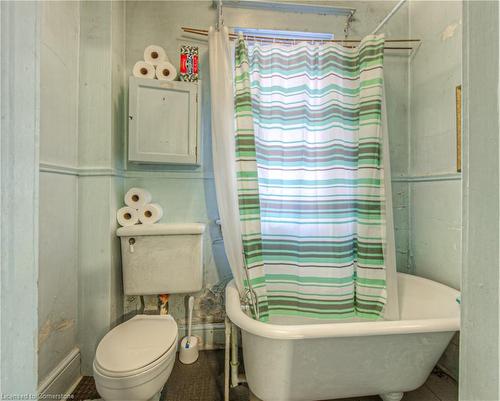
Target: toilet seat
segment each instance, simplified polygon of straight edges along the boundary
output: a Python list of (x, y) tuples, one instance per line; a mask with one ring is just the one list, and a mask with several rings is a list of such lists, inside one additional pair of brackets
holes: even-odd
[(176, 321), (169, 315), (164, 316), (156, 315), (138, 315), (128, 321), (117, 326), (104, 336), (98, 346), (94, 362), (94, 369), (104, 376), (114, 378), (135, 376), (152, 369), (169, 358), (170, 350), (177, 348), (178, 331)]

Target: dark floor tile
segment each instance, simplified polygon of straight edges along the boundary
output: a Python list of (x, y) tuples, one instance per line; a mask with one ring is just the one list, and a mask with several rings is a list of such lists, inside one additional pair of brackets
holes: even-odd
[(455, 380), (450, 377), (444, 373), (438, 371), (434, 371), (430, 376), (425, 385), (431, 392), (435, 394), (437, 398), (441, 401), (454, 401), (458, 400), (458, 386)]
[(330, 401), (381, 401), (380, 397), (376, 396), (370, 396), (368, 397), (363, 397), (347, 398), (331, 400), (327, 400)]
[(91, 399), (99, 399), (100, 397), (96, 390), (95, 383), (93, 377), (89, 376), (83, 376), (82, 378), (74, 390), (72, 394), (73, 398), (71, 399), (74, 401), (81, 401)]
[[(224, 351), (201, 351), (198, 361), (191, 365), (184, 365), (177, 360), (169, 379), (162, 393), (161, 401), (223, 401), (224, 375)], [(458, 390), (456, 382), (444, 373), (436, 370), (431, 375), (424, 386), (414, 391), (405, 394), (403, 401), (458, 401)], [(83, 378), (73, 392), (75, 401), (99, 398), (93, 378), (88, 376)], [(249, 393), (246, 385), (241, 385), (235, 388), (230, 389), (230, 401), (249, 401)], [(332, 400), (330, 401), (380, 401), (379, 396), (375, 396)]]
[(223, 353), (217, 352), (201, 352), (198, 360), (194, 363), (190, 365), (184, 365), (177, 359), (172, 372), (168, 380), (162, 395), (162, 400), (167, 401), (222, 401), (223, 395), (218, 386), (218, 377), (224, 370), (224, 366)]
[(440, 401), (425, 385), (414, 391), (405, 394), (402, 401)]

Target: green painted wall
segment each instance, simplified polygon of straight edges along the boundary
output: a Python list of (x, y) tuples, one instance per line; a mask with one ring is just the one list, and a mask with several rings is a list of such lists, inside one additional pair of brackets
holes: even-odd
[[(38, 379), (42, 392), (49, 386), (57, 367), (77, 346), (78, 296), (78, 185), (76, 176), (59, 174), (51, 171), (46, 167), (61, 165), (74, 168), (78, 163), (78, 91), (80, 6), (78, 2), (40, 2), (41, 15), (40, 94), (40, 165), (39, 256), (40, 269), (38, 285)], [(62, 379), (64, 383), (61, 390), (67, 390), (77, 379), (80, 365), (76, 361), (73, 373)]]
[(2, 74), (0, 89), (0, 253), (0, 392), (5, 395), (36, 394), (37, 386), (37, 317), (38, 244), (38, 183), (39, 177), (38, 168), (40, 132), (40, 110), (39, 62), (40, 54), (40, 10), (35, 2), (0, 2), (0, 63)]
[(463, 56), (464, 76), (464, 155), (463, 210), (464, 232), (462, 292), (462, 338), (460, 352), (460, 366), (459, 397), (461, 401), (495, 401), (500, 399), (499, 381), (499, 315), (499, 282), (500, 222), (499, 169), (500, 151), (499, 94), (500, 22), (498, 2), (482, 1), (464, 2), (464, 52)]
[(79, 171), (78, 187), (79, 219), (78, 223), (79, 241), (79, 329), (78, 336), (82, 358), (82, 374), (92, 375), (92, 363), (98, 343), (109, 330), (122, 321), (123, 311), (123, 296), (121, 272), (121, 258), (118, 239), (115, 235), (116, 227), (116, 210), (120, 207), (123, 194), (123, 179), (117, 175), (117, 169), (123, 165), (124, 117), (124, 73), (125, 39), (124, 35), (125, 7), (124, 2), (98, 1), (80, 2), (81, 27), (79, 90), (79, 103), (78, 163)]
[[(420, 38), (422, 42), (421, 47), (410, 60), (410, 126), (409, 176), (429, 177), (420, 182), (411, 184), (410, 194), (411, 233), (410, 233), (412, 268), (417, 274), (460, 289), (461, 251), (461, 182), (456, 170), (456, 132), (455, 87), (461, 84), (462, 28), (462, 3), (458, 1), (410, 1), (410, 36)], [(437, 175), (448, 175), (449, 179), (442, 181), (432, 180)]]
[[(116, 229), (115, 212), (123, 193), (123, 180), (116, 175), (116, 169), (123, 166), (124, 122), (124, 67), (125, 45), (124, 38), (125, 6), (123, 2), (48, 2), (41, 2), (41, 67), (40, 74), (41, 90), (40, 223), (39, 340), (39, 381), (42, 388), (49, 384), (63, 367), (59, 365), (70, 352), (81, 350), (82, 374), (92, 374), (92, 362), (98, 342), (112, 327), (121, 321), (123, 313), (123, 298), (119, 244), (114, 234)], [(57, 377), (59, 391), (66, 391), (80, 373), (80, 357), (69, 368), (71, 374)]]
[[(462, 80), (462, 1), (433, 1), (429, 2), (410, 0), (409, 18), (410, 36), (421, 39), (423, 43), (410, 60), (409, 99), (409, 177), (419, 177), (418, 182), (409, 182), (409, 201), (410, 229), (409, 233), (410, 253), (409, 263), (411, 272), (460, 289), (461, 285), (462, 188), (461, 175), (456, 170), (456, 133), (455, 88)], [(440, 366), (458, 380), (459, 339), (456, 335), (440, 361)]]

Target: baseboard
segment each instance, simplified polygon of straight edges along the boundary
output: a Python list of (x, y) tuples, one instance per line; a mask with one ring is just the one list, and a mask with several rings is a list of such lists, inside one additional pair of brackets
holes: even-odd
[(74, 348), (52, 371), (39, 385), (38, 392), (41, 395), (60, 395), (60, 398), (55, 398), (51, 397), (51, 399), (64, 399), (63, 395), (68, 395), (73, 390), (75, 385), (81, 377), (80, 372), (80, 351), (78, 348)]
[[(225, 327), (224, 323), (202, 323), (200, 324), (194, 324), (192, 327), (192, 335), (198, 337), (200, 341), (200, 350), (206, 350), (223, 349), (225, 342)], [(178, 327), (179, 339), (179, 345), (182, 338), (187, 335), (188, 329), (187, 325), (180, 325), (180, 323)]]

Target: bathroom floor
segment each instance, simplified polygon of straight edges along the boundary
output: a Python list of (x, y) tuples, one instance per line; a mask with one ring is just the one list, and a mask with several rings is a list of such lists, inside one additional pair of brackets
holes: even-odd
[[(223, 383), (224, 351), (205, 351), (200, 353), (200, 359), (192, 365), (184, 365), (177, 361), (161, 397), (161, 401), (223, 401)], [(458, 388), (456, 382), (447, 375), (436, 369), (422, 387), (405, 395), (402, 401), (458, 401)], [(84, 376), (73, 393), (73, 401), (78, 401), (100, 399), (92, 377)], [(230, 390), (230, 401), (249, 401), (248, 388), (242, 385)], [(365, 397), (344, 399), (335, 401), (381, 401), (377, 395), (372, 397)]]

